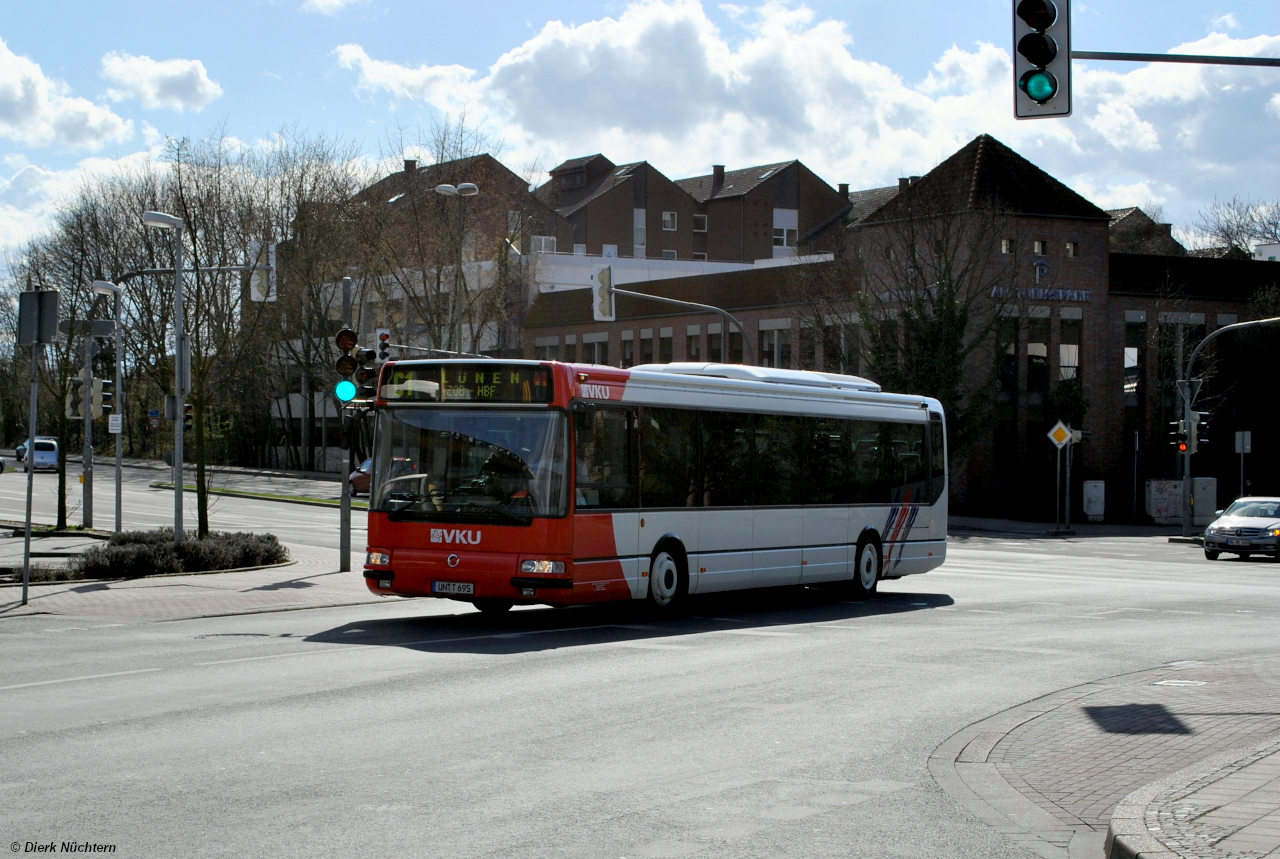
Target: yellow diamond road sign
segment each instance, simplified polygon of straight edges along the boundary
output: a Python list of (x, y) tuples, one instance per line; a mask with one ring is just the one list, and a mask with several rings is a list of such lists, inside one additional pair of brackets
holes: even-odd
[(1072, 432), (1060, 421), (1049, 431), (1048, 436), (1053, 443), (1059, 448), (1065, 446), (1071, 438)]

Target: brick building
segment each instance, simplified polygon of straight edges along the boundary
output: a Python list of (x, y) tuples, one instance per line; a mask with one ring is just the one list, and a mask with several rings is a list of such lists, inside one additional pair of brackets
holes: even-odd
[[(834, 262), (672, 279), (628, 288), (723, 307), (742, 321), (744, 332), (726, 331), (720, 317), (620, 296), (616, 322), (594, 323), (587, 290), (538, 295), (524, 325), (524, 354), (625, 366), (654, 361), (741, 361), (749, 356), (741, 338), (748, 337), (759, 363), (879, 376), (870, 345), (893, 331), (902, 354), (912, 350), (908, 325), (896, 326), (899, 309), (856, 301), (854, 295), (918, 296), (913, 277), (929, 292), (929, 274), (925, 233), (902, 241), (903, 226), (958, 218), (960, 246), (951, 250), (948, 265), (982, 269), (987, 280), (974, 280), (976, 321), (986, 317), (991, 337), (968, 356), (961, 370), (970, 391), (991, 394), (989, 412), (963, 450), (953, 450), (952, 496), (956, 510), (1051, 520), (1054, 515), (1056, 452), (1045, 433), (1066, 410), (1084, 408), (1076, 426), (1092, 435), (1077, 451), (1073, 479), (1077, 506), (1081, 480), (1104, 480), (1108, 520), (1142, 520), (1145, 480), (1179, 476), (1166, 425), (1174, 407), (1174, 356), (1216, 328), (1257, 314), (1256, 297), (1280, 285), (1280, 266), (1247, 260), (1207, 259), (1178, 253), (1113, 253), (1112, 216), (987, 135), (983, 134), (923, 177), (903, 179), (897, 186), (847, 193), (840, 220), (810, 225), (809, 240), (844, 249)], [(1255, 451), (1268, 437), (1280, 441), (1238, 379), (1246, 337), (1217, 348), (1202, 398), (1223, 417), (1216, 435), (1226, 440), (1241, 421), (1252, 421)], [(1196, 458), (1196, 474), (1218, 474), (1221, 501), (1236, 494), (1229, 443)], [(1170, 250), (1152, 219), (1121, 209), (1139, 237), (1154, 238), (1142, 250)], [(1253, 490), (1260, 493), (1280, 477), (1272, 463), (1259, 484)], [(815, 292), (835, 284), (835, 292), (815, 301)], [(861, 318), (870, 305), (875, 319)]]

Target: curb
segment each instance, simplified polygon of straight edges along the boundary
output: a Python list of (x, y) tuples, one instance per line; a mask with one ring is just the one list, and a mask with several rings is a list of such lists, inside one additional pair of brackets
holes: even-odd
[[(126, 578), (90, 578), (55, 581), (51, 582), (29, 582), (28, 587), (56, 586), (80, 583), (104, 583), (137, 582), (168, 578), (236, 573), (289, 567), (299, 563), (295, 558), (281, 563), (229, 569), (159, 574)], [(0, 588), (15, 587), (21, 587), (21, 581), (12, 583), (0, 583)]]
[(1115, 808), (1108, 829), (1103, 854), (1106, 859), (1182, 859), (1183, 855), (1167, 847), (1152, 833), (1161, 832), (1158, 822), (1155, 826), (1148, 823), (1148, 808), (1158, 795), (1168, 790), (1187, 786), (1220, 770), (1276, 745), (1275, 736), (1251, 745), (1221, 752), (1163, 778), (1150, 783), (1127, 795)]

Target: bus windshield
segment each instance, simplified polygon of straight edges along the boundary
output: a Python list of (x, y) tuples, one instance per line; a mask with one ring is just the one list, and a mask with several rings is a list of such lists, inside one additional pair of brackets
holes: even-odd
[(526, 525), (533, 517), (557, 517), (567, 514), (567, 418), (561, 411), (448, 408), (388, 408), (379, 413), (380, 444), (375, 456), (376, 495), (370, 510), (391, 514), (391, 518), (438, 521), (477, 521)]

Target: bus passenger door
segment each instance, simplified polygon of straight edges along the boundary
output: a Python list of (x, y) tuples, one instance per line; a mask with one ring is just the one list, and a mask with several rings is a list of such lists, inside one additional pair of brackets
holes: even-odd
[(811, 507), (804, 510), (802, 564), (801, 582), (805, 584), (850, 579), (851, 560), (848, 543), (849, 511), (846, 506), (831, 507)]
[(623, 577), (637, 599), (646, 593), (642, 572), (647, 571), (647, 559), (638, 558), (639, 526), (634, 434), (635, 412), (628, 409), (601, 407), (585, 403), (574, 403), (575, 464), (573, 556), (576, 570), (598, 582)]
[(758, 414), (751, 416), (750, 423), (754, 440), (753, 497), (755, 508), (752, 535), (753, 563), (752, 587), (762, 587), (797, 584), (801, 582), (805, 491), (801, 472), (802, 448), (805, 443), (806, 423), (800, 416)]

